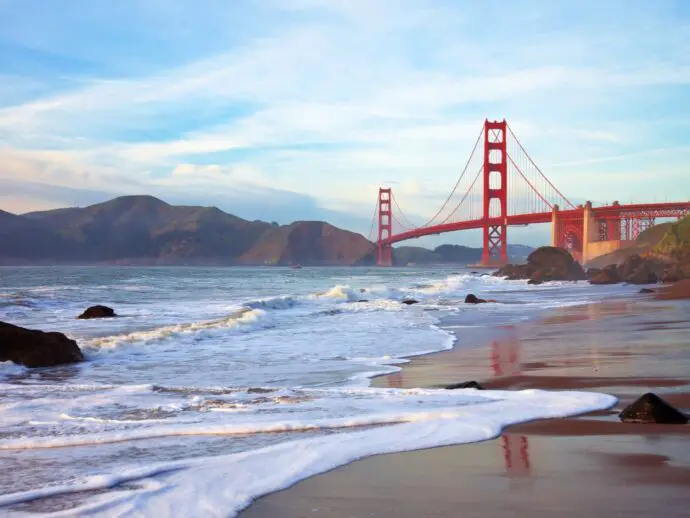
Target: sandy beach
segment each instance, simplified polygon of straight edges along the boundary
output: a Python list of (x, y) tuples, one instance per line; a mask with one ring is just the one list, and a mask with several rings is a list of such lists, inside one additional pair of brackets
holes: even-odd
[(487, 442), (368, 458), (301, 482), (287, 490), (259, 499), (240, 516), (244, 518), (301, 518), (308, 517), (363, 518), (565, 516), (579, 517), (646, 516), (686, 517), (690, 504), (690, 425), (653, 425), (621, 423), (616, 415), (625, 405), (651, 390), (682, 410), (690, 410), (690, 301), (657, 301), (641, 295), (637, 298), (556, 310), (535, 323), (500, 328), (488, 339), (475, 329), (454, 328), (452, 320), (443, 323), (461, 338), (454, 350), (415, 358), (398, 373), (376, 379), (374, 385), (396, 387), (432, 387), (477, 379), (488, 389), (519, 389), (586, 390), (615, 394), (620, 402), (613, 410), (570, 419), (539, 421), (511, 427), (501, 437)]

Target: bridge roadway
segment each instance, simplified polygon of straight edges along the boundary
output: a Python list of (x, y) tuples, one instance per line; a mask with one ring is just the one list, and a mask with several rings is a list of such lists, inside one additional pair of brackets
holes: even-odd
[[(666, 218), (677, 217), (679, 212), (685, 212), (690, 211), (690, 202), (672, 202), (668, 203), (649, 203), (622, 205), (610, 205), (591, 208), (595, 219), (616, 219), (630, 217)], [(380, 245), (384, 246), (411, 239), (454, 231), (484, 228), (485, 219), (475, 219), (466, 221), (447, 223), (414, 229), (394, 235), (380, 241)], [(522, 226), (530, 224), (547, 223), (553, 222), (553, 211), (539, 213), (510, 215), (506, 217), (508, 226)], [(560, 221), (564, 222), (582, 220), (584, 216), (584, 207), (579, 207), (574, 209), (558, 210), (557, 214)], [(503, 218), (489, 218), (488, 225), (500, 225), (504, 224)]]

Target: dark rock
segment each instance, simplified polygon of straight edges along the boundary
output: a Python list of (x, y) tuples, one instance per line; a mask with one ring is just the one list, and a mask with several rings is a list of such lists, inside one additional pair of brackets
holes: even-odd
[(538, 285), (543, 284), (543, 281), (538, 279), (533, 278), (528, 281), (529, 286), (530, 285)]
[(357, 301), (360, 303), (365, 303), (370, 301), (367, 299), (361, 299)]
[(629, 277), (645, 263), (645, 259), (639, 255), (635, 254), (628, 257), (618, 264), (618, 274), (622, 279), (627, 281), (628, 276)]
[(414, 299), (404, 299), (406, 300), (402, 300), (401, 303), (407, 305), (411, 305), (419, 303), (420, 302)]
[(617, 270), (618, 274), (623, 281), (632, 284), (652, 284), (658, 281), (657, 271), (660, 275), (663, 270), (663, 265), (651, 259), (635, 254), (628, 257), (619, 264)]
[(117, 316), (112, 308), (105, 306), (100, 305), (96, 305), (88, 308), (82, 314), (78, 316), (78, 319), (87, 319), (108, 318), (112, 318)]
[(540, 247), (532, 252), (527, 259), (527, 264), (521, 265), (507, 265), (495, 272), (493, 276), (500, 276), (510, 280), (518, 280), (531, 279), (537, 283), (549, 281), (575, 281), (587, 279), (582, 267), (565, 249), (556, 247)]
[(484, 387), (476, 381), (470, 381), (466, 382), (462, 382), (445, 386), (444, 388), (449, 390), (460, 389), (464, 389), (471, 388), (479, 390), (484, 390)]
[(6, 323), (0, 321), (0, 361), (10, 361), (28, 367), (44, 367), (84, 361), (83, 355), (75, 341), (68, 338), (63, 334), (58, 332), (45, 332), (38, 330), (32, 330)]
[(616, 265), (610, 265), (598, 271), (600, 272), (589, 279), (590, 284), (597, 285), (605, 285), (616, 284), (622, 282), (622, 280), (618, 273)]
[(597, 268), (590, 268), (586, 270), (585, 274), (587, 278), (591, 280), (593, 278), (597, 276), (602, 270), (603, 269)]
[(673, 424), (688, 424), (688, 417), (684, 414), (670, 405), (658, 396), (652, 393), (647, 393), (628, 406), (620, 413), (619, 417), (623, 422), (644, 423)]
[(551, 280), (563, 280), (570, 281), (585, 280), (586, 276), (582, 266), (576, 261), (573, 258), (567, 250), (557, 247), (540, 247), (528, 255), (528, 264), (532, 265), (536, 270), (547, 270)]
[(530, 278), (535, 271), (534, 266), (527, 264), (518, 265), (508, 264), (501, 268), (493, 274), (493, 276), (504, 277), (508, 280), (519, 280), (526, 279)]
[(487, 301), (483, 299), (478, 298), (473, 294), (468, 294), (466, 297), (464, 302), (467, 304), (473, 304), (486, 303)]
[(644, 288), (640, 290), (639, 293), (644, 294), (654, 293), (654, 290), (646, 288)]
[(655, 273), (649, 270), (647, 266), (643, 265), (637, 270), (625, 279), (627, 283), (632, 284), (653, 284), (657, 283), (658, 279)]

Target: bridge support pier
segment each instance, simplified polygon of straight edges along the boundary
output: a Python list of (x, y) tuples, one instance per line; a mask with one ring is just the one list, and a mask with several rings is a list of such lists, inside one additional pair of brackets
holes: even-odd
[(561, 246), (561, 238), (560, 217), (558, 212), (559, 208), (558, 204), (552, 207), (552, 216), (551, 239), (551, 246), (557, 247)]
[(597, 226), (593, 214), (591, 201), (587, 201), (584, 206), (583, 217), (583, 229), (582, 252), (582, 258), (581, 260), (584, 265), (590, 258), (590, 243), (597, 241)]

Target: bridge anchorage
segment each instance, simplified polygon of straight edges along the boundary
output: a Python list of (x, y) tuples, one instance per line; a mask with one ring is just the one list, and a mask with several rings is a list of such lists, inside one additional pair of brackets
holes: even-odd
[[(664, 203), (614, 204), (594, 207), (591, 202), (576, 206), (565, 197), (546, 176), (532, 159), (506, 121), (493, 121), (485, 120), (470, 155), (453, 188), (442, 205), (432, 217), (422, 225), (414, 225), (403, 211), (390, 187), (380, 187), (372, 229), (378, 218), (377, 266), (393, 266), (393, 244), (411, 239), (461, 230), (481, 229), (483, 236), (482, 266), (499, 266), (507, 263), (508, 227), (544, 223), (552, 223), (551, 245), (567, 249), (583, 264), (595, 257), (628, 245), (644, 230), (654, 225), (658, 218), (679, 218), (690, 212), (690, 201)], [(483, 150), (479, 152), (481, 141)]]

